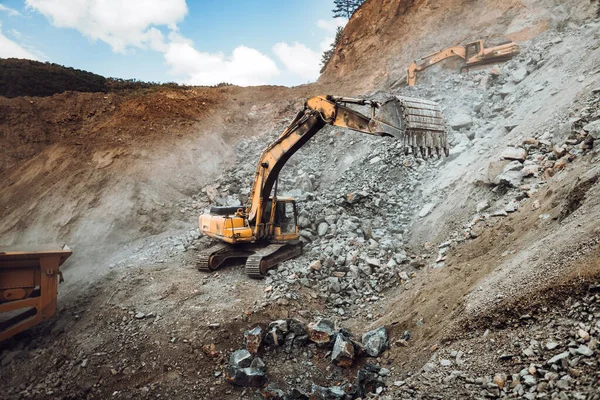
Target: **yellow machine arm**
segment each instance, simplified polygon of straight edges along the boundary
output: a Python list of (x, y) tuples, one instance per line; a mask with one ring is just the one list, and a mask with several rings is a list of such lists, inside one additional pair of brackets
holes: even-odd
[(427, 68), (448, 58), (453, 57), (459, 57), (466, 61), (466, 51), (464, 46), (456, 46), (425, 56), (420, 60), (424, 60), (422, 63), (418, 64), (414, 62), (410, 65), (407, 71), (407, 83), (410, 87), (415, 85), (417, 76), (417, 72), (421, 71)]
[(517, 43), (511, 42), (488, 48), (485, 48), (483, 40), (478, 40), (467, 44), (448, 48), (421, 58), (421, 63), (414, 62), (408, 67), (406, 81), (408, 86), (414, 86), (417, 78), (417, 73), (450, 57), (458, 57), (465, 61), (465, 66), (462, 68), (491, 63), (505, 61), (518, 54), (520, 50)]
[[(431, 155), (435, 149), (439, 156), (441, 150), (447, 153), (446, 135), (441, 113), (435, 103), (423, 100), (407, 98), (394, 98), (382, 103), (369, 100), (330, 96), (316, 96), (307, 100), (304, 107), (276, 141), (264, 150), (257, 166), (253, 185), (245, 212), (245, 216), (251, 225), (258, 224), (261, 220), (265, 207), (282, 168), (292, 155), (313, 137), (321, 129), (327, 124), (346, 128), (372, 135), (383, 136), (393, 136), (403, 141), (408, 146), (421, 149), (422, 154)], [(344, 104), (355, 104), (371, 107), (371, 115), (367, 116), (349, 108)]]

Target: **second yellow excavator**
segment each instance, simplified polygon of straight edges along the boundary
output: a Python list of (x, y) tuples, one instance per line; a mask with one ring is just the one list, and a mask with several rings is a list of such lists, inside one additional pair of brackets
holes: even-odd
[(406, 81), (408, 86), (414, 86), (417, 78), (417, 73), (433, 65), (451, 57), (458, 57), (465, 61), (462, 69), (474, 66), (493, 63), (507, 60), (518, 54), (520, 50), (519, 45), (511, 41), (497, 46), (485, 48), (483, 40), (478, 40), (467, 44), (451, 47), (426, 56), (421, 58), (419, 64), (415, 61), (408, 67)]
[[(264, 150), (258, 163), (248, 201), (245, 206), (223, 207), (213, 207), (199, 218), (200, 231), (205, 235), (218, 239), (223, 242), (200, 252), (197, 265), (199, 270), (212, 271), (218, 268), (228, 259), (245, 259), (246, 274), (252, 278), (262, 278), (269, 269), (284, 261), (300, 255), (302, 251), (297, 222), (297, 208), (293, 197), (277, 197), (277, 182), (280, 171), (292, 155), (305, 144), (319, 131), (328, 124), (378, 136), (391, 136), (404, 142), (406, 151), (411, 148), (415, 154), (419, 149), (424, 157), (444, 153), (448, 155), (447, 137), (441, 111), (436, 103), (430, 101), (405, 97), (394, 97), (382, 102), (328, 95), (312, 97), (306, 101), (304, 107), (280, 136)], [(370, 117), (350, 108), (349, 104), (370, 107)]]

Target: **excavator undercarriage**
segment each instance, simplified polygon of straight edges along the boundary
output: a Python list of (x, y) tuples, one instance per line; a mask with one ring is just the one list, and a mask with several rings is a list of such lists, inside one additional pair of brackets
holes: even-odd
[(214, 271), (229, 261), (245, 261), (245, 272), (251, 278), (259, 279), (265, 276), (268, 270), (276, 266), (283, 261), (294, 258), (302, 254), (302, 242), (298, 241), (286, 243), (255, 243), (235, 245), (225, 243), (221, 243), (201, 251), (197, 260), (197, 267), (200, 271), (209, 272)]
[[(210, 211), (198, 217), (201, 233), (224, 242), (199, 252), (197, 263), (198, 270), (209, 272), (213, 271), (230, 262), (244, 262), (247, 275), (252, 278), (261, 278), (272, 268), (284, 261), (299, 256), (302, 252), (302, 243), (299, 239), (296, 204), (293, 198), (277, 196), (277, 181), (279, 173), (289, 158), (327, 124), (349, 129), (376, 136), (390, 136), (404, 143), (407, 155), (410, 151), (416, 156), (418, 152), (424, 157), (448, 155), (448, 145), (442, 113), (435, 102), (410, 97), (392, 97), (382, 102), (378, 101), (334, 96), (316, 96), (307, 100), (304, 107), (277, 140), (264, 150), (257, 166), (253, 184), (247, 204), (233, 207), (212, 207)], [(370, 115), (366, 115), (352, 109), (349, 105), (370, 107)]]

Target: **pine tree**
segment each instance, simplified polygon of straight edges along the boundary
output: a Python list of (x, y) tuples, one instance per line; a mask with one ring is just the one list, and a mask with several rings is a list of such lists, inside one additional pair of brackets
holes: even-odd
[(329, 49), (325, 50), (322, 55), (321, 65), (322, 67), (320, 71), (321, 74), (325, 69), (329, 61), (333, 55), (338, 44), (341, 39), (343, 32), (343, 27), (337, 27), (336, 34), (334, 41), (331, 45)]
[(334, 0), (335, 7), (332, 11), (334, 15), (334, 18), (339, 18), (341, 17), (349, 19), (357, 8), (367, 0)]

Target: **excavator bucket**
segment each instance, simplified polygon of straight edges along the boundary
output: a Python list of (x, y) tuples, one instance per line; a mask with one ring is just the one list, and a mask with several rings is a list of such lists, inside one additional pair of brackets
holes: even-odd
[(57, 286), (62, 277), (59, 268), (72, 253), (68, 246), (63, 246), (61, 250), (37, 251), (16, 251), (6, 252), (0, 251), (0, 342), (41, 322), (53, 316), (56, 312), (57, 300)]
[(447, 140), (447, 135), (443, 118), (439, 105), (435, 102), (416, 98), (396, 96), (387, 100), (380, 105), (373, 119), (377, 125), (377, 130), (385, 134), (393, 136), (405, 143), (405, 151), (407, 155), (410, 148), (415, 156), (419, 150), (423, 157), (430, 157), (435, 153), (439, 157), (443, 151), (446, 156), (450, 155)]

